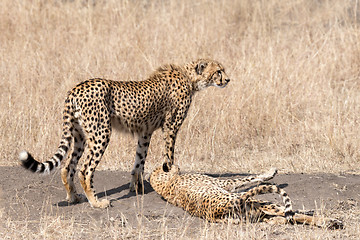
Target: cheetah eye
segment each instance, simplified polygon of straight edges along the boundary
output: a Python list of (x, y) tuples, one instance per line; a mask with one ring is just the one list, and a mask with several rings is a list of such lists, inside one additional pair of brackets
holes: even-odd
[(222, 74), (220, 70), (218, 70), (217, 73), (220, 78)]

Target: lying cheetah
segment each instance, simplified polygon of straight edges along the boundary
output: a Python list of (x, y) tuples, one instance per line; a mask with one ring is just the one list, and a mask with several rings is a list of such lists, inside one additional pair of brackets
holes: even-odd
[(200, 59), (181, 66), (173, 65), (167, 65), (158, 69), (147, 79), (143, 81), (132, 81), (126, 82), (101, 79), (90, 79), (79, 84), (68, 92), (63, 115), (63, 126), (61, 142), (55, 154), (48, 161), (41, 163), (36, 160), (26, 151), (21, 152), (19, 157), (25, 168), (41, 173), (48, 173), (60, 164), (67, 154), (73, 142), (73, 149), (61, 171), (62, 180), (67, 192), (67, 200), (72, 203), (84, 200), (81, 195), (77, 195), (73, 179), (77, 164), (86, 146), (88, 151), (83, 165), (79, 173), (80, 182), (92, 207), (108, 208), (110, 202), (105, 199), (99, 202), (93, 190), (93, 176), (95, 169), (99, 163), (108, 144), (113, 127), (130, 132), (138, 136), (138, 142), (130, 187), (132, 191), (142, 188), (141, 177), (144, 171), (144, 166), (152, 134), (157, 128), (162, 128), (165, 134), (165, 149), (164, 156), (170, 167), (174, 160), (174, 149), (176, 136), (186, 116), (194, 94), (199, 91), (209, 86), (225, 87), (230, 81), (222, 65), (217, 61), (206, 59)]
[[(195, 216), (201, 217), (211, 222), (222, 222), (226, 221), (237, 222), (244, 218), (250, 221), (262, 221), (272, 223), (297, 223), (314, 225), (319, 227), (340, 228), (343, 226), (341, 222), (335, 219), (306, 215), (311, 212), (299, 211), (293, 211), (291, 200), (284, 190), (275, 185), (263, 185), (257, 186), (245, 192), (237, 193), (238, 189), (247, 183), (263, 182), (272, 178), (277, 172), (273, 170), (266, 174), (242, 179), (231, 179), (223, 180), (200, 174), (180, 174), (178, 166), (172, 165), (169, 170), (168, 165), (164, 164), (153, 171), (150, 176), (150, 183), (154, 190), (170, 203), (183, 208), (191, 214)], [(285, 206), (282, 206), (268, 202), (254, 199), (253, 196), (266, 193), (278, 193), (282, 198)]]

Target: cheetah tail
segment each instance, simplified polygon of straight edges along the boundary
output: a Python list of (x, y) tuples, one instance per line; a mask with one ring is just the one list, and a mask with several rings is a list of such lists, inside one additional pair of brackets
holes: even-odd
[(253, 188), (241, 195), (246, 199), (247, 199), (256, 195), (264, 194), (269, 193), (277, 193), (281, 196), (285, 206), (284, 213), (285, 216), (287, 220), (291, 220), (294, 215), (294, 213), (292, 209), (292, 203), (290, 198), (286, 192), (286, 191), (279, 187), (275, 185), (262, 185)]
[(61, 161), (65, 158), (70, 147), (72, 141), (72, 137), (71, 132), (72, 124), (71, 120), (72, 116), (69, 110), (71, 109), (70, 103), (66, 105), (64, 113), (63, 132), (62, 138), (59, 146), (56, 152), (49, 160), (42, 163), (34, 159), (32, 155), (26, 151), (22, 151), (19, 155), (19, 159), (21, 162), (23, 167), (32, 171), (33, 172), (49, 174), (53, 170), (60, 165)]

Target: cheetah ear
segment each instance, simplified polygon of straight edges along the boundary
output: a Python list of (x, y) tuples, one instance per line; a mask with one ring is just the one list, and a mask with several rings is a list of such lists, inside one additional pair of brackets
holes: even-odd
[(164, 163), (163, 166), (163, 171), (165, 172), (169, 172), (169, 168), (167, 163)]
[(196, 73), (199, 75), (201, 75), (203, 71), (207, 66), (207, 63), (203, 62), (201, 62), (197, 64), (195, 68)]

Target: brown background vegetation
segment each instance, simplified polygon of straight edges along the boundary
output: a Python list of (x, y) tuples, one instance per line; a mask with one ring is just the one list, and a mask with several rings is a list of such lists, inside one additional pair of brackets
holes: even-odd
[[(316, 0), (274, 1), (226, 1), (187, 1), (47, 1), (43, 0), (23, 1), (4, 0), (0, 2), (0, 111), (0, 166), (18, 166), (17, 153), (24, 148), (42, 160), (46, 160), (54, 153), (60, 138), (62, 108), (66, 92), (79, 82), (89, 78), (102, 77), (117, 80), (143, 80), (159, 66), (166, 63), (184, 63), (200, 57), (213, 58), (223, 63), (232, 82), (224, 89), (207, 89), (197, 94), (186, 120), (179, 133), (176, 146), (175, 161), (185, 171), (220, 173), (229, 172), (260, 172), (271, 167), (277, 167), (281, 172), (332, 173), (360, 173), (360, 147), (360, 40), (359, 5), (357, 1)], [(135, 156), (136, 140), (130, 135), (114, 133), (109, 147), (98, 169), (130, 171)], [(152, 139), (146, 168), (151, 170), (162, 160), (163, 138), (159, 130)]]

